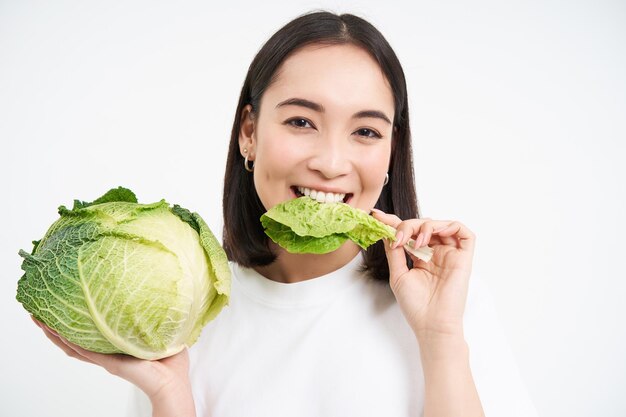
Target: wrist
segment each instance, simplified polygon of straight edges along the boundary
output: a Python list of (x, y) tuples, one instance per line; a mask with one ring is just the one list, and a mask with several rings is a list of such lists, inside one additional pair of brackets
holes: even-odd
[(469, 359), (469, 349), (462, 330), (453, 332), (440, 332), (428, 331), (417, 334), (417, 338), (420, 349), (420, 352), (423, 362), (446, 361), (446, 362), (465, 361)]
[(152, 406), (152, 417), (195, 417), (195, 408), (190, 383), (186, 383), (176, 386), (165, 386), (149, 398)]

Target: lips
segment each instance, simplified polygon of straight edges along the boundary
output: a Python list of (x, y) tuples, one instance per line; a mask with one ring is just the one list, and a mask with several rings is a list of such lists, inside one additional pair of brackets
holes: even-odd
[(307, 196), (321, 203), (329, 203), (346, 202), (353, 195), (350, 193), (340, 193), (326, 192), (306, 187), (298, 186), (293, 187), (294, 191), (298, 197)]

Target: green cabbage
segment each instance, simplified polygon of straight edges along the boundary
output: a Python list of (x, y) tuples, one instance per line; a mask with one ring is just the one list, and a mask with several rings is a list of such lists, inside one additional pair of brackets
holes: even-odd
[(291, 253), (307, 253), (322, 254), (334, 251), (349, 239), (365, 249), (380, 239), (385, 238), (395, 240), (395, 229), (377, 220), (363, 211), (344, 203), (320, 203), (309, 197), (301, 197), (276, 205), (261, 216), (261, 222), (267, 235), (276, 243)]
[(71, 342), (91, 351), (106, 353), (124, 353), (140, 358), (153, 360), (173, 355), (196, 341), (204, 325), (218, 314), (228, 302), (230, 290), (230, 272), (224, 251), (202, 218), (177, 205), (171, 207), (164, 200), (151, 204), (139, 204), (131, 191), (121, 187), (113, 190), (91, 203), (75, 201), (71, 210), (61, 206), (59, 210), (60, 217), (40, 241), (35, 242), (31, 253), (20, 251), (24, 273), (18, 283), (17, 298), (28, 312)]

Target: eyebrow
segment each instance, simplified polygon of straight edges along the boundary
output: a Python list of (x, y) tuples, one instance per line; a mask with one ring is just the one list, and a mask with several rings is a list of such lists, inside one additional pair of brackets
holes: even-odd
[(305, 99), (297, 98), (291, 98), (277, 104), (276, 107), (277, 108), (285, 106), (290, 105), (298, 106), (308, 108), (315, 111), (323, 113), (325, 111), (324, 107), (320, 104)]
[(374, 110), (365, 110), (356, 113), (353, 116), (354, 119), (363, 118), (378, 118), (384, 121), (389, 124), (392, 124), (390, 120), (382, 111)]
[[(306, 99), (298, 98), (291, 98), (281, 102), (276, 105), (276, 109), (277, 108), (290, 105), (304, 107), (312, 110), (321, 113), (325, 112), (325, 108), (320, 104), (311, 101)], [(364, 110), (356, 113), (352, 116), (353, 119), (366, 118), (377, 118), (382, 120), (389, 124), (392, 124), (390, 120), (382, 111), (376, 110)]]

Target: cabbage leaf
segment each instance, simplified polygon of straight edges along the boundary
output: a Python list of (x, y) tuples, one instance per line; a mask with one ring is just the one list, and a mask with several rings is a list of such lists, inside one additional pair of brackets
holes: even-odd
[(300, 197), (279, 204), (273, 207), (261, 216), (261, 222), (267, 235), (276, 243), (291, 253), (307, 253), (322, 254), (334, 251), (349, 239), (365, 249), (382, 238), (395, 239), (395, 229), (377, 220), (363, 211), (344, 203), (320, 203), (309, 197)]

